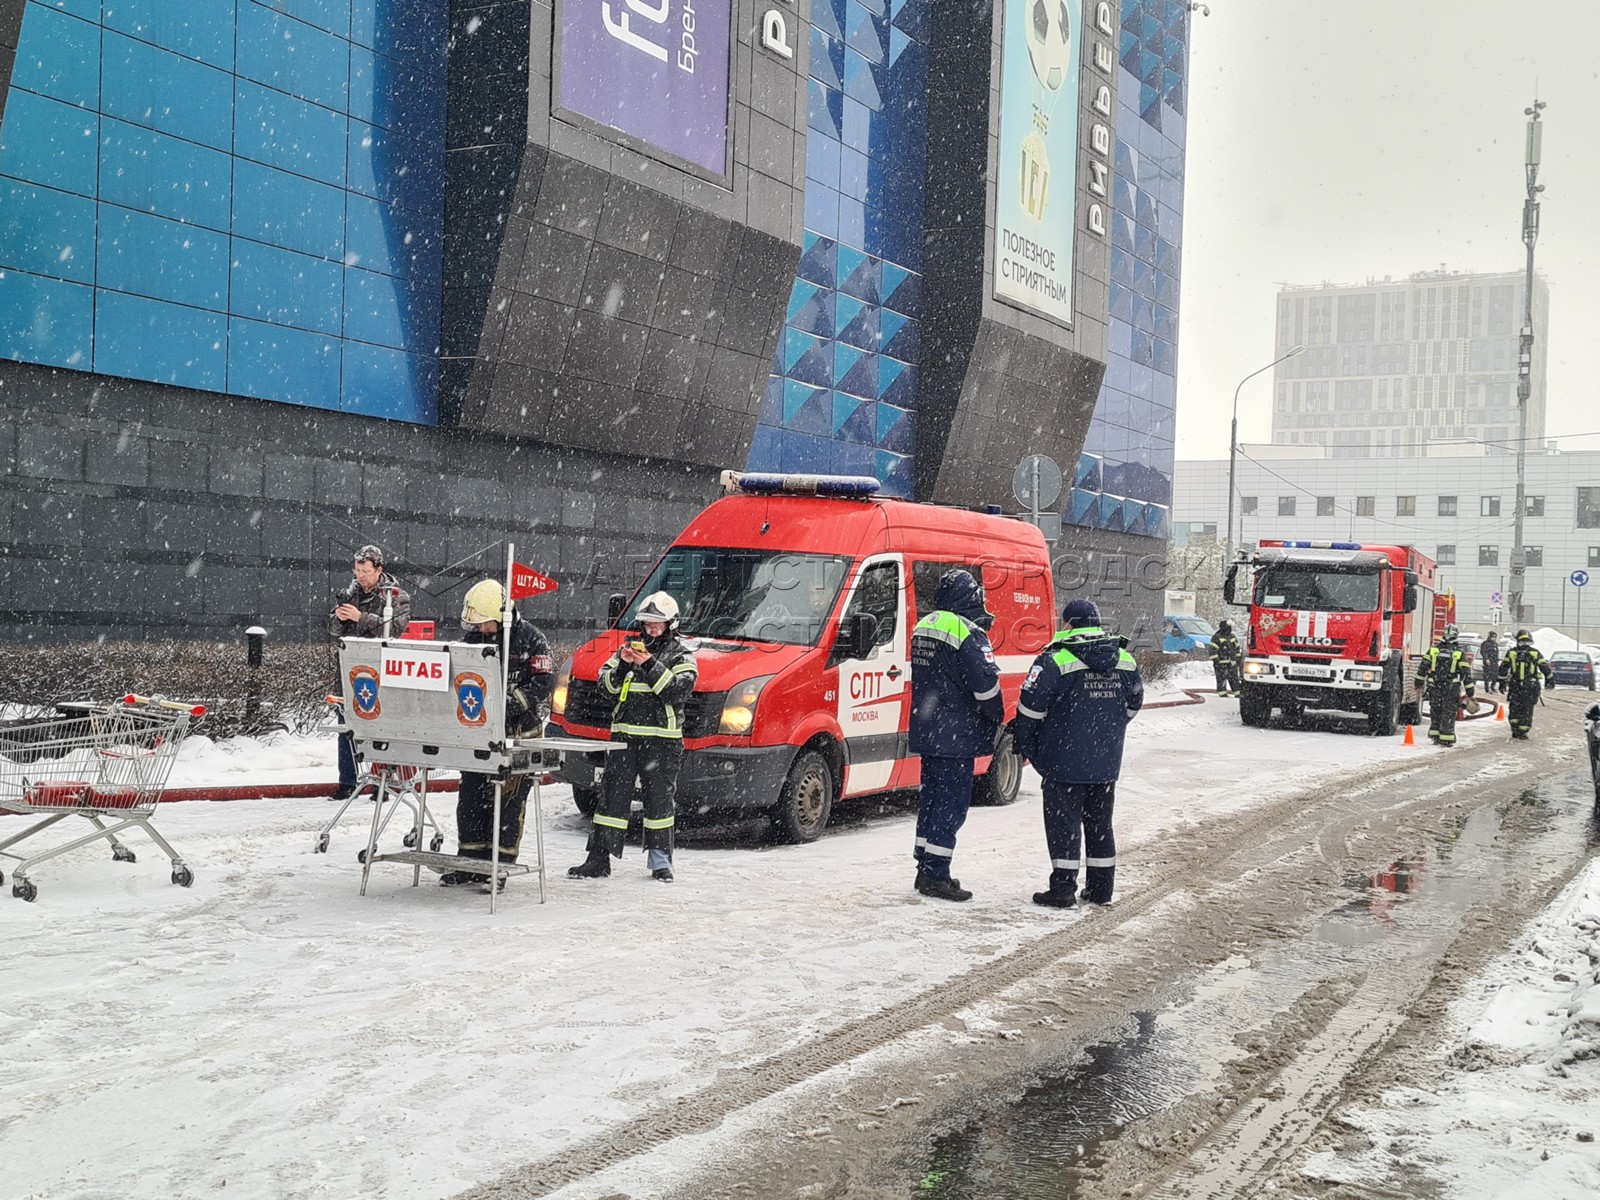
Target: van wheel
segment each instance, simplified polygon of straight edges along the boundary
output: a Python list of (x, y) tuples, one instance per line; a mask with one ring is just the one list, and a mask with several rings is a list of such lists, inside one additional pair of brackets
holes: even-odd
[(1367, 715), (1368, 731), (1369, 735), (1377, 737), (1392, 736), (1396, 728), (1400, 709), (1398, 687), (1391, 686), (1385, 688), (1374, 697)]
[(599, 807), (602, 797), (602, 789), (598, 787), (580, 787), (573, 784), (572, 791), (573, 799), (576, 807), (581, 814), (586, 817), (592, 817)]
[(1266, 727), (1269, 721), (1272, 706), (1270, 698), (1265, 692), (1262, 684), (1245, 684), (1241, 686), (1239, 707), (1242, 723), (1247, 726), (1260, 728)]
[(791, 843), (810, 843), (818, 838), (828, 822), (834, 795), (833, 775), (827, 758), (816, 750), (803, 750), (795, 759), (780, 793), (780, 798), (772, 813), (778, 839)]
[(1001, 731), (990, 767), (974, 784), (972, 803), (979, 806), (1002, 806), (1012, 804), (1017, 798), (1020, 790), (1023, 762), (1015, 750), (1012, 730), (1008, 727)]

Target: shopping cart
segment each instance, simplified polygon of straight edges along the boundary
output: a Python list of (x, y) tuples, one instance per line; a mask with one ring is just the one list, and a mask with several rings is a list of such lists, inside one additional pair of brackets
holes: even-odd
[[(18, 860), (12, 875), (12, 896), (28, 901), (36, 900), (37, 888), (29, 876), (32, 867), (101, 838), (111, 843), (113, 861), (136, 862), (136, 856), (115, 836), (130, 826), (138, 826), (170, 857), (174, 885), (192, 886), (193, 872), (150, 822), (192, 718), (202, 715), (205, 707), (131, 695), (115, 705), (69, 705), (62, 716), (19, 723), (0, 729), (0, 812), (45, 816), (41, 821), (0, 842), (0, 857)], [(31, 855), (10, 849), (72, 816), (84, 817), (94, 828), (92, 833)]]

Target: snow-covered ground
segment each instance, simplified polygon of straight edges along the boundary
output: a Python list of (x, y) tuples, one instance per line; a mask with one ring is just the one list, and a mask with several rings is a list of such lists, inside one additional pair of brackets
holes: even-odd
[[(881, 1009), (1083, 916), (1040, 909), (1027, 900), (1048, 873), (1032, 774), (1022, 802), (974, 811), (960, 837), (956, 873), (977, 895), (967, 906), (927, 901), (912, 892), (911, 812), (847, 827), (807, 847), (679, 848), (675, 885), (653, 883), (634, 847), (609, 881), (569, 881), (563, 867), (581, 860), (585, 828), (562, 786), (544, 788), (550, 902), (540, 906), (534, 881), (513, 880), (493, 918), (479, 889), (411, 888), (409, 869), (379, 864), (363, 899), (355, 857), (369, 809), (354, 807), (326, 856), (312, 853), (313, 833), (333, 809), (323, 800), (170, 804), (157, 823), (197, 871), (193, 889), (174, 888), (157, 850), (134, 835), (138, 864), (115, 864), (99, 843), (36, 869), (37, 904), (0, 897), (0, 1195), (37, 1198), (440, 1197), (562, 1148), (738, 1068)], [(1483, 1009), (1462, 1037), (1497, 1050), (1441, 1065), (1443, 1086), (1372, 1115), (1372, 1121), (1430, 1122), (1467, 1179), (1491, 1175), (1516, 1131), (1546, 1121), (1593, 1127), (1600, 1040), (1600, 870), (1590, 869), (1482, 984)], [(1426, 753), (1399, 740), (1243, 728), (1227, 701), (1151, 710), (1134, 723), (1119, 804), (1120, 891), (1140, 888), (1142, 860), (1169, 829), (1235, 812), (1360, 763)], [(332, 739), (278, 739), (270, 744), (189, 742), (173, 784), (332, 779)], [(1502, 725), (1477, 721), (1462, 728), (1464, 742), (1504, 736)], [(1205, 664), (1186, 664), (1178, 681), (1209, 682)], [(453, 801), (446, 797), (439, 821), (453, 837)], [(1151, 696), (1182, 698), (1172, 683)], [(1571, 1138), (1572, 1155), (1597, 1152)], [(1, 819), (0, 838), (21, 819)]]

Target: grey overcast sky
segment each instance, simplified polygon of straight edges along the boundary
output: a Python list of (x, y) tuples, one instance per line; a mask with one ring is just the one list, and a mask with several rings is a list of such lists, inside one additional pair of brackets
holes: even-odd
[[(1357, 283), (1424, 270), (1521, 271), (1526, 263), (1521, 237), (1525, 107), (1544, 99), (1541, 230), (1534, 264), (1550, 285), (1549, 360), (1548, 434), (1600, 431), (1600, 0), (1208, 0), (1212, 15), (1193, 14), (1178, 385), (1177, 458), (1226, 458), (1231, 399), (1242, 378), (1274, 358), (1273, 323), (1277, 284)], [(1245, 383), (1239, 402), (1240, 442), (1270, 440), (1270, 371)], [(1563, 442), (1564, 448), (1600, 450), (1600, 436)]]

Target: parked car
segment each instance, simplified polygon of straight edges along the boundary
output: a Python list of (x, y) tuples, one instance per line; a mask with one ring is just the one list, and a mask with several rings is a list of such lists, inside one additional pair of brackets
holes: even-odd
[(1592, 658), (1588, 653), (1579, 651), (1564, 651), (1551, 654), (1549, 661), (1553, 682), (1557, 684), (1580, 686), (1592, 691), (1596, 689), (1595, 666)]
[(1479, 661), (1480, 651), (1483, 640), (1483, 635), (1468, 632), (1464, 632), (1458, 635), (1458, 646), (1465, 655), (1469, 665), (1475, 669)]
[(1205, 652), (1215, 632), (1215, 627), (1206, 619), (1198, 616), (1169, 614), (1164, 619), (1164, 632), (1163, 652), (1177, 654)]

